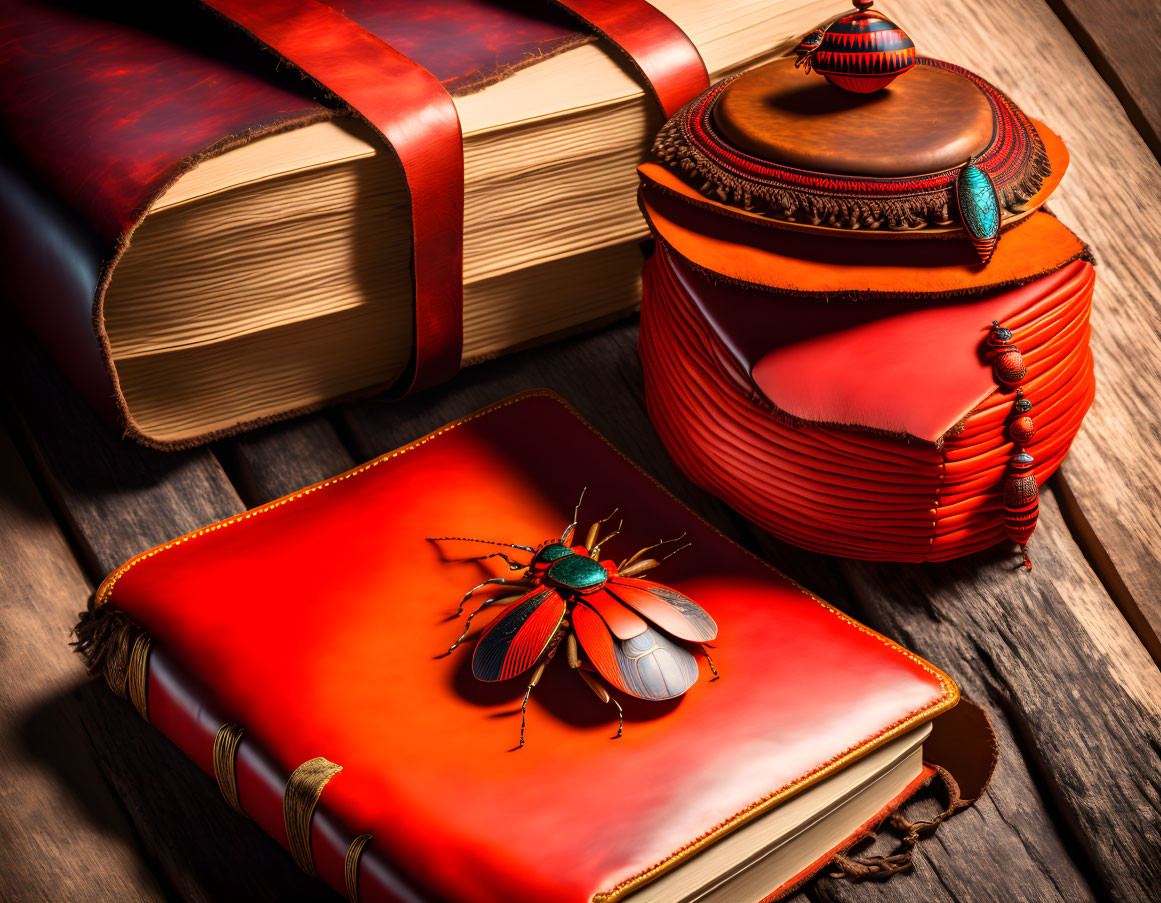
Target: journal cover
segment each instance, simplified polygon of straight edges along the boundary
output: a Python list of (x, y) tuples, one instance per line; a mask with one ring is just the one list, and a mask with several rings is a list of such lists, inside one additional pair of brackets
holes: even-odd
[[(715, 531), (622, 456), (555, 395), (535, 391), (500, 402), (361, 467), (137, 556), (106, 579), (78, 630), (82, 652), (223, 786), (227, 798), (290, 849), (299, 863), (340, 889), (355, 887), (362, 899), (452, 899), (469, 903), (578, 903), (621, 898), (737, 827), (867, 753), (956, 705), (957, 689), (941, 671), (840, 612)], [(683, 696), (662, 704), (619, 695), (625, 714), (624, 735), (613, 741), (617, 718), (557, 659), (530, 698), (526, 746), (516, 749), (525, 679), (483, 683), (473, 678), (470, 649), (441, 657), (463, 627), (452, 616), (467, 587), (510, 572), (500, 556), (473, 563), (457, 559), (482, 550), (427, 537), (467, 537), (532, 546), (563, 532), (585, 487), (581, 519), (587, 523), (619, 507), (624, 526), (601, 554), (618, 558), (680, 532), (691, 545), (649, 574), (698, 602), (718, 624), (711, 654), (721, 679), (711, 682), (704, 660), (701, 679)], [(303, 800), (303, 768), (328, 778)], [(293, 814), (305, 807), (310, 828), (304, 837)]]

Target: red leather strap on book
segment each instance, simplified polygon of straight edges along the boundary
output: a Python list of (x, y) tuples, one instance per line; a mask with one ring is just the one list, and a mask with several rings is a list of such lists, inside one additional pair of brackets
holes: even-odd
[(464, 176), (461, 126), (452, 99), (435, 76), (336, 10), (317, 0), (201, 0), (205, 5), (228, 18), (351, 107), (383, 137), (401, 162), (411, 202), (415, 304), (415, 342), (411, 364), (394, 389), (399, 395), (449, 379), (459, 369), (462, 350), (462, 296)]
[(587, 23), (590, 28), (620, 48), (649, 84), (666, 118), (673, 116), (682, 106), (709, 87), (709, 79), (706, 67), (695, 45), (673, 21), (645, 0), (549, 0)]

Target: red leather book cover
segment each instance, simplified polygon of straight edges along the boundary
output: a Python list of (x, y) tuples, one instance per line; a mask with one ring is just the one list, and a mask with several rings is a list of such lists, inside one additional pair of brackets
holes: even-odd
[[(322, 788), (301, 862), (339, 889), (348, 885), (343, 863), (353, 840), (370, 835), (355, 871), (361, 900), (449, 899), (471, 903), (569, 903), (617, 899), (762, 812), (956, 704), (957, 688), (941, 671), (840, 612), (715, 531), (622, 456), (556, 396), (538, 391), (508, 399), (342, 475), (142, 554), (110, 575), (96, 594), (96, 611), (146, 630), (128, 655), (129, 694), (151, 721), (212, 775), (224, 724), (241, 725), (236, 782), (238, 807), (293, 850), (284, 819), (283, 784), (302, 764), (320, 757), (339, 769)], [(710, 682), (707, 667), (686, 695), (663, 703), (618, 696), (626, 712), (623, 737), (613, 740), (618, 720), (559, 659), (551, 664), (528, 704), (527, 744), (516, 750), (526, 679), (481, 683), (471, 673), (472, 642), (443, 657), (464, 621), (449, 619), (467, 588), (510, 571), (499, 557), (470, 563), (451, 556), (481, 553), (469, 543), (431, 543), (426, 537), (474, 537), (531, 546), (562, 533), (585, 486), (582, 526), (619, 508), (624, 528), (602, 551), (615, 560), (683, 530), (692, 544), (649, 575), (702, 604), (719, 626), (711, 653), (721, 679)]]

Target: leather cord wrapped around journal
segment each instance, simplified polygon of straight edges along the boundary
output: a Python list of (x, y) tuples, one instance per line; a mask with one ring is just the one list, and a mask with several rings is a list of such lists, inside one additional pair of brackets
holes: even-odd
[(0, 122), (12, 139), (0, 166), (0, 204), (15, 237), (3, 247), (14, 303), (76, 384), (134, 438), (161, 449), (192, 445), (356, 393), (386, 388), (397, 396), (445, 380), (467, 363), (629, 313), (639, 302), (640, 241), (647, 234), (633, 206), (633, 172), (658, 124), (717, 78), (772, 57), (827, 4), (730, 0), (727, 17), (694, 1), (470, 0), (324, 2), (320, 0), (208, 0), (158, 6), (130, 0), (94, 11), (38, 0), (18, 0), (5, 10), (0, 77)]
[(772, 533), (807, 548), (848, 557), (906, 562), (943, 561), (1008, 541), (1026, 549), (1037, 521), (1038, 487), (1062, 462), (1096, 393), (1088, 328), (1095, 272), (1086, 245), (1043, 207), (1064, 176), (1069, 156), (1060, 138), (985, 79), (954, 64), (920, 57), (902, 30), (860, 0), (856, 9), (808, 34), (796, 53), (709, 88), (663, 127), (654, 146), (655, 161), (640, 167), (640, 203), (658, 243), (646, 267), (640, 344), (650, 415), (672, 456), (691, 477)]
[[(623, 457), (555, 395), (533, 392), (502, 401), (344, 474), (139, 555), (107, 577), (77, 629), (78, 645), (91, 667), (218, 782), (226, 802), (286, 846), (300, 866), (354, 900), (555, 903), (701, 900), (743, 903), (777, 899), (832, 862), (848, 875), (888, 875), (907, 866), (910, 846), (983, 792), (996, 757), (987, 717), (937, 668), (835, 609), (714, 530)], [(527, 677), (484, 684), (472, 678), (467, 657), (440, 655), (461, 628), (449, 619), (467, 586), (513, 573), (502, 556), (466, 560), (500, 548), (516, 560), (545, 537), (560, 536), (586, 486), (582, 509), (602, 516), (619, 506), (623, 531), (601, 546), (614, 559), (682, 532), (690, 545), (649, 572), (711, 613), (718, 629), (710, 650), (719, 677), (667, 702), (650, 702), (612, 688), (624, 709), (624, 731), (616, 740), (617, 714), (568, 673), (562, 654), (550, 663), (527, 706), (527, 744), (514, 749)], [(890, 816), (903, 835), (899, 853), (872, 861), (842, 854)], [(949, 790), (945, 814), (924, 823), (898, 814), (903, 803), (937, 775)], [(517, 544), (482, 548), (466, 539), (429, 541), (450, 534)]]

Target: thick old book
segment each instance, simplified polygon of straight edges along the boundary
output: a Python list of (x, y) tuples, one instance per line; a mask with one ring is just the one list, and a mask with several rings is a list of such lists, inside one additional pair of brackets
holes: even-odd
[[(139, 555), (107, 577), (78, 628), (79, 645), (93, 667), (217, 781), (227, 801), (289, 849), (299, 865), (355, 900), (574, 903), (586, 901), (760, 901), (788, 892), (872, 829), (937, 772), (960, 783), (953, 797), (971, 801), (983, 790), (995, 755), (986, 721), (940, 670), (835, 609), (717, 532), (628, 461), (555, 395), (533, 392), (502, 401), (344, 474)], [(525, 564), (524, 551), (469, 539), (536, 548), (565, 531), (584, 488), (580, 530), (619, 507), (624, 526), (601, 550), (618, 560), (677, 533), (692, 544), (651, 571), (649, 576), (702, 605), (718, 625), (711, 649), (715, 681), (700, 647), (687, 647), (697, 679), (683, 696), (657, 703), (612, 689), (625, 720), (589, 689), (605, 671), (588, 667), (583, 681), (561, 654), (552, 660), (527, 702), (525, 744), (518, 744), (528, 674), (487, 684), (473, 676), (474, 624), (463, 647), (444, 654), (464, 627), (452, 616), (468, 587), (513, 573), (497, 550)]]
[[(19, 0), (6, 6), (0, 67), (0, 124), (10, 136), (9, 152), (0, 163), (0, 203), (12, 239), (4, 244), (9, 296), (80, 388), (137, 439), (165, 449), (195, 443), (398, 381), (413, 354), (412, 235), (408, 189), (397, 156), (363, 119), (294, 72), (237, 27), (193, 4), (165, 7), (129, 2), (92, 10), (34, 0)], [(438, 0), (421, 4), (366, 0), (338, 5), (348, 27), (382, 40), (429, 71), (452, 96), (463, 139), (463, 237), (462, 362), (468, 363), (626, 313), (638, 305), (643, 223), (633, 204), (634, 173), (661, 119), (642, 79), (609, 42), (591, 35), (547, 0), (510, 4), (471, 0)], [(819, 16), (824, 0), (734, 0), (711, 8), (691, 0), (665, 0), (656, 4), (692, 41), (714, 79), (774, 56)]]

